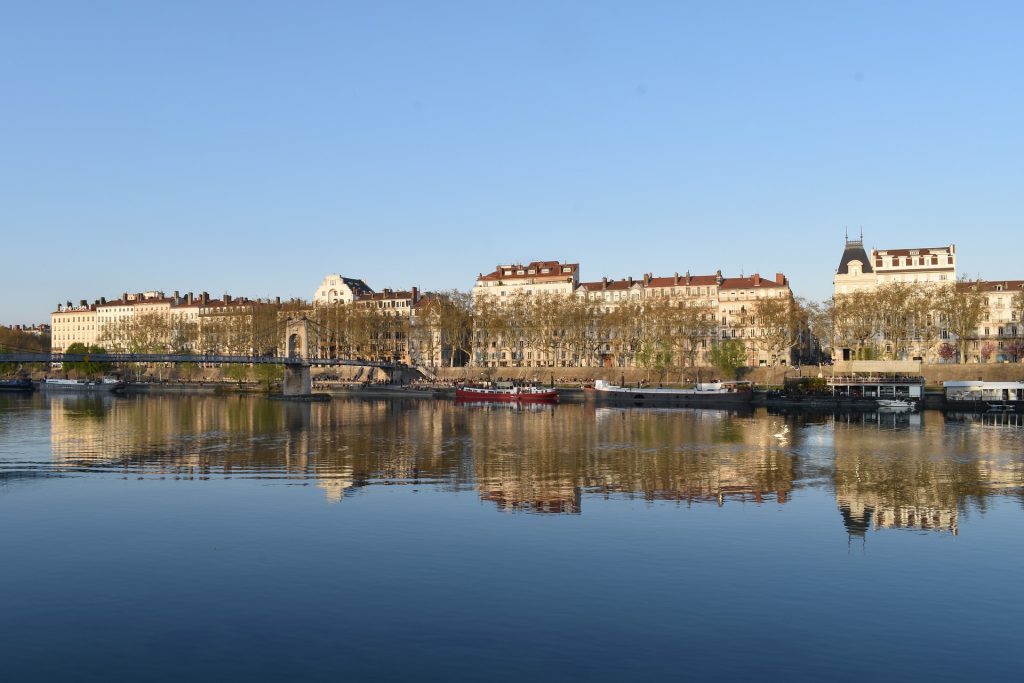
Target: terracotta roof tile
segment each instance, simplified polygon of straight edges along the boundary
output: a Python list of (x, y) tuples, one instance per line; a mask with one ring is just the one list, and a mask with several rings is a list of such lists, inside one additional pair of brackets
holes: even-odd
[(933, 253), (950, 253), (955, 250), (954, 245), (947, 245), (949, 246), (937, 247), (903, 248), (893, 249), (873, 249), (873, 253), (877, 255), (904, 256), (910, 256), (912, 251), (917, 253), (913, 255), (927, 255)]
[[(535, 261), (527, 264), (514, 264), (500, 265), (492, 272), (486, 275), (481, 274), (476, 280), (480, 281), (511, 280), (534, 278), (559, 279), (578, 273), (579, 263), (561, 263), (557, 261)], [(571, 269), (568, 273), (562, 272), (562, 269), (567, 267)], [(540, 272), (545, 268), (550, 269), (548, 273)], [(508, 270), (512, 270), (511, 274), (503, 274)], [(536, 272), (529, 273), (530, 269)], [(523, 273), (519, 274), (520, 269)]]
[[(648, 286), (651, 287), (666, 287), (687, 286), (686, 281), (687, 275), (680, 275), (678, 284), (676, 284), (674, 276), (670, 277), (658, 277), (652, 278)], [(689, 286), (714, 286), (717, 282), (716, 275), (691, 275)]]
[(785, 286), (771, 279), (761, 277), (755, 282), (755, 277), (744, 277), (740, 278), (724, 278), (720, 288), (723, 289), (746, 289), (769, 288), (776, 288)]
[(634, 280), (630, 282), (624, 279), (622, 280), (608, 280), (607, 283), (603, 281), (580, 283), (579, 287), (584, 287), (589, 291), (620, 291), (629, 289), (634, 286), (643, 286), (643, 280)]
[(994, 292), (999, 291), (1011, 293), (1015, 293), (1024, 291), (1024, 280), (988, 280), (974, 283), (980, 291), (989, 292)]
[(362, 293), (357, 295), (355, 299), (358, 302), (379, 301), (412, 299), (413, 295), (411, 291), (383, 291), (374, 293)]

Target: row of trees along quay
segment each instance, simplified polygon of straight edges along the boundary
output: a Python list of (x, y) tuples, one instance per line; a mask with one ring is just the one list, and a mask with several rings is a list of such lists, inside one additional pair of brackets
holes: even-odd
[[(714, 365), (726, 376), (745, 365), (788, 363), (794, 352), (801, 361), (813, 360), (816, 344), (834, 356), (848, 348), (853, 358), (965, 361), (969, 344), (985, 359), (985, 339), (978, 339), (978, 328), (988, 313), (986, 294), (973, 281), (966, 280), (946, 285), (888, 283), (876, 289), (843, 294), (823, 302), (776, 296), (745, 302), (739, 313), (724, 318), (714, 302), (670, 297), (642, 297), (609, 304), (580, 297), (545, 294), (471, 298), (468, 293), (456, 291), (425, 295), (409, 310), (383, 309), (358, 303), (314, 306), (302, 300), (253, 302), (194, 318), (166, 313), (146, 313), (106, 324), (94, 352), (260, 355), (280, 355), (286, 319), (303, 316), (310, 320), (311, 352), (317, 357), (409, 362), (427, 366), (459, 366), (467, 363), (540, 367), (642, 367), (662, 378), (672, 371), (684, 381), (688, 370)], [(1017, 358), (1024, 354), (1020, 338), (1006, 341), (1003, 349)], [(1024, 294), (1012, 299), (1018, 321), (1024, 314)]]
[[(789, 357), (789, 351), (807, 332), (806, 308), (801, 302), (778, 297), (748, 302), (743, 317), (729, 321), (742, 338), (719, 340), (718, 308), (708, 303), (657, 297), (618, 302), (614, 307), (572, 296), (518, 294), (500, 299), (479, 296), (474, 303), (467, 292), (450, 291), (425, 295), (410, 312), (341, 303), (314, 306), (299, 300), (281, 303), (256, 302), (193, 319), (164, 313), (148, 313), (108, 323), (100, 335), (99, 346), (113, 353), (223, 353), (233, 355), (278, 355), (287, 319), (304, 315), (310, 322), (312, 353), (318, 357), (410, 362), (433, 366), (465, 365), (471, 359), (505, 358), (509, 364), (554, 367), (600, 367), (613, 358), (615, 367), (642, 367), (661, 373), (709, 365), (722, 355), (735, 359), (737, 347), (743, 365), (759, 351), (780, 359)], [(727, 340), (732, 354), (711, 355), (713, 349)]]
[(311, 354), (322, 358), (348, 358), (372, 361), (401, 361), (409, 355), (410, 343), (426, 358), (436, 358), (442, 348), (455, 350), (444, 357), (454, 365), (468, 354), (470, 331), (472, 325), (468, 293), (454, 292), (425, 295), (409, 316), (397, 309), (379, 309), (368, 305), (339, 303), (314, 306), (301, 300), (278, 303), (267, 301), (235, 306), (194, 318), (155, 312), (142, 314), (105, 324), (99, 340), (101, 346), (111, 353), (153, 353), (251, 355), (279, 355), (288, 318), (306, 317), (309, 321)]
[(873, 290), (863, 290), (837, 295), (831, 300), (809, 305), (807, 312), (811, 331), (824, 350), (836, 356), (841, 349), (849, 349), (853, 359), (874, 360), (899, 360), (919, 358), (925, 361), (967, 362), (969, 348), (976, 350), (980, 359), (986, 363), (996, 349), (1000, 348), (1015, 361), (1024, 355), (1024, 293), (1017, 293), (1012, 299), (1010, 314), (1011, 325), (1021, 325), (1017, 338), (990, 339), (979, 332), (980, 325), (985, 322), (990, 311), (986, 294), (975, 280), (963, 279), (955, 283), (926, 285), (895, 282), (885, 284)]
[(798, 300), (776, 297), (745, 302), (742, 315), (728, 320), (729, 331), (720, 326), (718, 307), (706, 301), (671, 297), (630, 298), (610, 306), (605, 302), (551, 294), (529, 295), (518, 293), (504, 298), (478, 297), (472, 306), (473, 332), (473, 356), (479, 363), (506, 360), (516, 364), (595, 367), (641, 367), (662, 377), (672, 370), (684, 374), (687, 370), (712, 365), (731, 375), (738, 365), (752, 364), (758, 355), (774, 359), (773, 364), (790, 361), (790, 351), (807, 335), (806, 307)]

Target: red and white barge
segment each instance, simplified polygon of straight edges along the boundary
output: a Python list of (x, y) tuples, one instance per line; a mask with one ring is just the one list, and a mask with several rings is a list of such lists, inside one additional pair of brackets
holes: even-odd
[(493, 385), (470, 385), (459, 387), (456, 391), (456, 399), (462, 400), (498, 402), (524, 402), (553, 403), (558, 401), (558, 389), (538, 386), (523, 386), (500, 382)]

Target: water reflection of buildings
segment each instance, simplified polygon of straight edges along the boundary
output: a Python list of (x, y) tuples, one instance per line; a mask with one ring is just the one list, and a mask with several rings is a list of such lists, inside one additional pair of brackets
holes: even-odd
[(471, 491), (500, 510), (563, 514), (581, 512), (589, 495), (687, 504), (738, 501), (787, 503), (797, 480), (831, 482), (846, 530), (857, 536), (872, 530), (904, 528), (958, 533), (965, 510), (984, 507), (990, 494), (1020, 494), (1024, 480), (1019, 428), (990, 425), (983, 416), (947, 417), (931, 412), (920, 418), (861, 415), (834, 418), (808, 429), (804, 419), (773, 415), (736, 416), (714, 411), (628, 409), (566, 405), (531, 411), (496, 410), (425, 401), (337, 401), (326, 404), (291, 404), (244, 397), (189, 396), (130, 398), (58, 396), (40, 398), (50, 403), (53, 466), (59, 469), (192, 479), (236, 477), (316, 484), (332, 502), (377, 485), (423, 485), (446, 491)]
[(793, 487), (792, 433), (784, 418), (735, 418), (725, 414), (690, 411), (625, 410), (568, 405), (533, 411), (501, 411), (422, 401), (337, 401), (327, 404), (289, 404), (242, 397), (187, 396), (106, 399), (96, 404), (55, 398), (51, 405), (51, 443), (55, 467), (190, 479), (222, 476), (314, 481), (332, 502), (369, 485), (428, 485), (447, 490), (476, 490), (480, 498), (504, 510), (553, 513), (579, 513), (585, 494), (691, 502), (739, 500), (786, 502)]
[(1019, 491), (1024, 479), (1019, 443), (1020, 434), (997, 430), (980, 423), (975, 427), (949, 423), (940, 412), (928, 412), (924, 418), (888, 428), (868, 416), (838, 417), (834, 425), (834, 481), (836, 501), (847, 533), (863, 538), (869, 530), (906, 529), (959, 533), (961, 515), (972, 506), (984, 510), (986, 498), (994, 494)]
[[(261, 476), (304, 479), (322, 465), (313, 454), (315, 448), (310, 442), (308, 405), (281, 405), (245, 397), (173, 396), (136, 397), (49, 396), (52, 463), (57, 469), (114, 472), (143, 476), (173, 477), (181, 479), (206, 479), (216, 476), (232, 477)], [(331, 466), (321, 480), (330, 498), (339, 499), (342, 492), (351, 485), (351, 469)]]
[(579, 513), (584, 493), (649, 500), (723, 503), (727, 500), (769, 501), (786, 502), (793, 485), (793, 458), (788, 449), (794, 436), (783, 418), (743, 419), (717, 412), (643, 409), (635, 410), (576, 406), (564, 406), (524, 420), (522, 416), (494, 414), (473, 426), (473, 450), (486, 456), (473, 458), (482, 499), (496, 503), (500, 509), (538, 512)]
[(604, 439), (633, 451), (626, 470), (620, 467), (614, 478), (592, 483), (601, 492), (643, 496), (649, 500), (670, 500), (692, 502), (710, 501), (721, 505), (727, 500), (786, 503), (792, 490), (794, 478), (794, 457), (791, 450), (799, 434), (785, 418), (775, 416), (739, 417), (721, 411), (633, 410), (599, 408), (597, 418)]

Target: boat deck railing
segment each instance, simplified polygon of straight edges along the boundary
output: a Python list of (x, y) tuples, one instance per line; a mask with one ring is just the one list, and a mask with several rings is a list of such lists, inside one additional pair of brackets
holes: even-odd
[(837, 376), (828, 378), (827, 383), (830, 386), (843, 385), (898, 385), (911, 384), (924, 385), (925, 381), (924, 377), (920, 376), (870, 376)]

